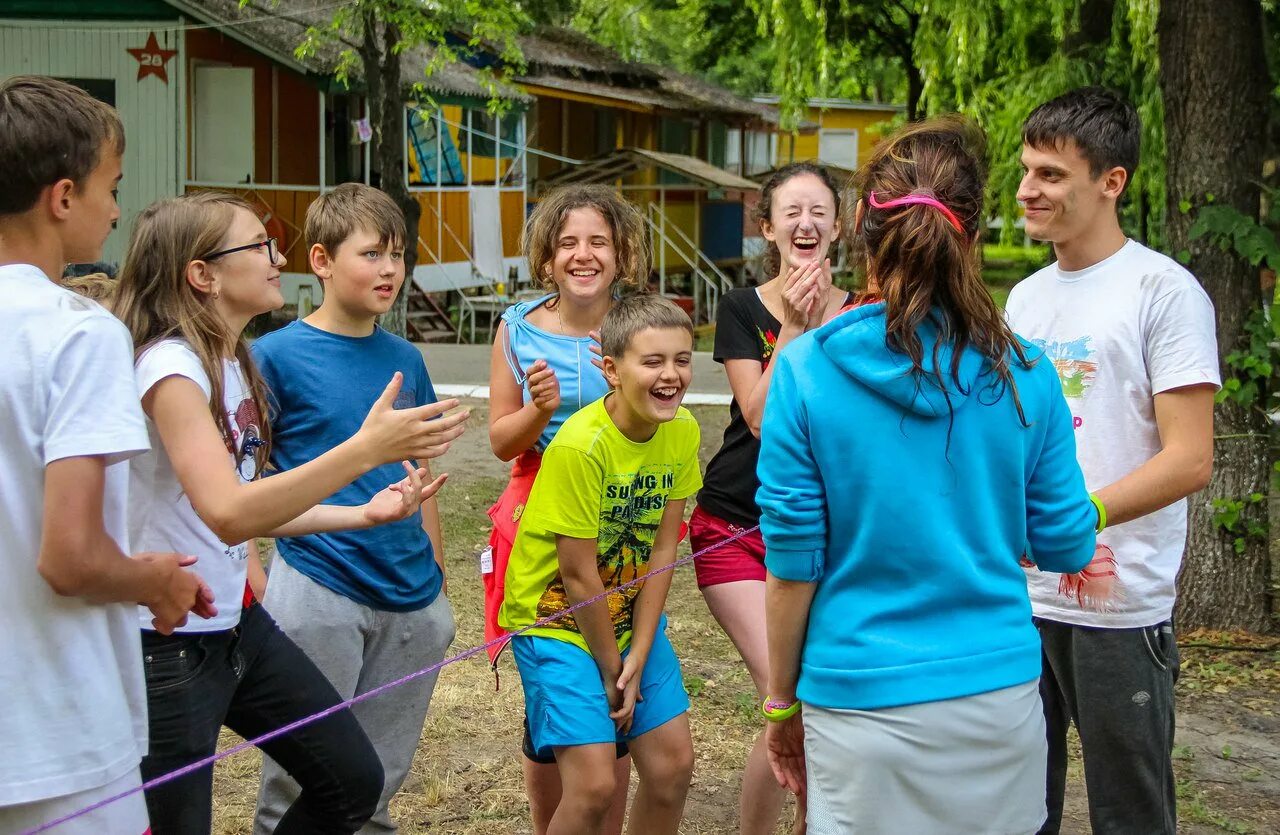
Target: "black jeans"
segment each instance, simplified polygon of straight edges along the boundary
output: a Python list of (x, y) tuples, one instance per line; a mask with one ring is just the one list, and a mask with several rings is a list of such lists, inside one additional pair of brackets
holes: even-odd
[[(246, 608), (236, 629), (214, 633), (162, 635), (144, 630), (142, 636), (148, 698), (150, 750), (140, 765), (144, 782), (214, 753), (222, 724), (249, 739), (341, 702), (338, 693), (312, 662), (277, 626), (260, 604)], [(383, 771), (378, 756), (350, 710), (344, 710), (265, 743), (261, 749), (289, 772), (303, 790), (275, 829), (279, 835), (330, 833), (348, 835), (358, 830), (374, 813), (383, 787)], [(211, 826), (212, 767), (204, 768), (145, 793), (153, 835), (208, 835)]]
[(1174, 689), (1180, 662), (1171, 622), (1141, 628), (1119, 629), (1087, 628), (1036, 618), (1042, 641), (1043, 672), (1040, 685), (1048, 736), (1047, 820), (1040, 835), (1055, 835), (1061, 826), (1067, 771), (1066, 735), (1069, 723), (1074, 721), (1081, 739), (1092, 832), (1101, 835), (1174, 835), (1176, 828), (1176, 798), (1171, 756), (1174, 736)]

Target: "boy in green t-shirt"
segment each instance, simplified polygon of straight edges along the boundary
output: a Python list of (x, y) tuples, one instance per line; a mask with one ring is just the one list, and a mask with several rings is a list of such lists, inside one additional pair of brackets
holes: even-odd
[[(691, 381), (693, 330), (687, 314), (658, 295), (637, 294), (615, 304), (602, 323), (603, 371), (612, 391), (570, 417), (547, 448), (512, 551), (499, 623), (512, 632), (673, 562), (686, 500), (702, 486), (697, 457), (700, 437), (696, 420), (679, 404)], [(537, 752), (554, 751), (564, 789), (548, 833), (598, 833), (613, 796), (615, 743), (628, 742), (641, 779), (632, 809), (631, 832), (676, 833), (694, 764), (680, 665), (665, 635), (664, 603), (672, 578), (667, 571), (552, 622), (514, 637), (511, 643), (524, 688), (530, 738)]]

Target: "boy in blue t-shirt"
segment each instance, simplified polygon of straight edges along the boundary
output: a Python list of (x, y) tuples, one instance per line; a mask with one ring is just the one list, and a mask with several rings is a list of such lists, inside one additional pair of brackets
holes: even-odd
[[(437, 400), (420, 352), (412, 344), (377, 327), (376, 317), (390, 308), (405, 278), (403, 252), (407, 236), (403, 214), (388, 195), (367, 185), (348, 183), (326, 193), (309, 207), (304, 226), (311, 268), (324, 286), (324, 301), (314, 313), (258, 340), (252, 351), (271, 393), (272, 464), (283, 471), (300, 465), (355, 434), (389, 377), (400, 371), (405, 378), (396, 408), (414, 407)], [(455, 634), (454, 616), (446, 596), (439, 513), (434, 497), (425, 499), (420, 517), (360, 530), (279, 539), (264, 604), (285, 632), (307, 653), (345, 699), (441, 661)], [(406, 776), (418, 743), (436, 679), (433, 673), (352, 708), (381, 758), (387, 782), (370, 827), (395, 832), (386, 806)], [(299, 791), (296, 783), (268, 757), (264, 762), (254, 833), (271, 833)], [(372, 470), (326, 500), (329, 504), (354, 505), (404, 477), (399, 467), (390, 465)], [(434, 496), (446, 476), (439, 477), (422, 495)]]

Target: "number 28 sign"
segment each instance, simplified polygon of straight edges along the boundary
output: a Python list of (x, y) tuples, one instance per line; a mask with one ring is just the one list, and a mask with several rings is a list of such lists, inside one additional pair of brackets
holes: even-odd
[(177, 54), (177, 50), (162, 49), (159, 45), (155, 32), (151, 32), (148, 37), (146, 45), (140, 48), (132, 48), (125, 50), (139, 61), (137, 80), (140, 81), (148, 75), (156, 75), (164, 84), (168, 83), (166, 64), (173, 56)]

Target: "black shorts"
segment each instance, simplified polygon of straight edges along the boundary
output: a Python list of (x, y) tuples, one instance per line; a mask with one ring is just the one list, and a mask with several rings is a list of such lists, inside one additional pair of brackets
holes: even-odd
[[(522, 751), (525, 757), (531, 761), (540, 764), (554, 764), (556, 760), (554, 754), (543, 756), (539, 755), (533, 748), (526, 716), (523, 722)], [(616, 758), (620, 759), (629, 755), (629, 748), (625, 742), (616, 742)]]

